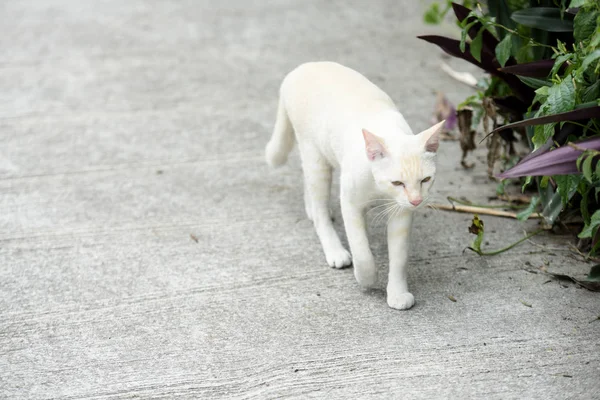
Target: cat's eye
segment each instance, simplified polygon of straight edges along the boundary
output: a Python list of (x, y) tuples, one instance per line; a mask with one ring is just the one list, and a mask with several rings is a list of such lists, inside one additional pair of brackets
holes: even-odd
[(423, 183), (429, 182), (431, 179), (431, 177), (427, 177), (423, 179), (422, 182)]
[(404, 186), (404, 183), (400, 181), (392, 181), (392, 183), (391, 181), (392, 185), (397, 186)]

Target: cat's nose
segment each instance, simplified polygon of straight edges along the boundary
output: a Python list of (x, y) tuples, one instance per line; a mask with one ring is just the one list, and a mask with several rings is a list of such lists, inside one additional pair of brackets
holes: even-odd
[(410, 199), (409, 201), (413, 206), (417, 206), (423, 202), (422, 198), (417, 198), (415, 199)]

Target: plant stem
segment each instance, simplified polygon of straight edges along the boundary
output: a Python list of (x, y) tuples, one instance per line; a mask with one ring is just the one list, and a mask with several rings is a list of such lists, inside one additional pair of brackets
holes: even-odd
[(588, 149), (581, 147), (573, 143), (568, 143), (568, 146), (573, 148), (574, 149), (582, 152), (586, 152)]
[(586, 128), (593, 131), (595, 135), (596, 134), (600, 134), (600, 129), (596, 129), (598, 128), (592, 120), (593, 125), (594, 123), (594, 128), (588, 126), (574, 121), (564, 121), (570, 124), (576, 125), (582, 127), (582, 128)]
[(520, 37), (527, 40), (527, 44), (537, 46), (549, 48), (553, 49), (553, 52), (557, 50), (555, 47), (537, 42), (535, 41), (530, 37), (526, 36), (522, 34), (517, 31), (513, 30), (495, 22), (490, 21), (486, 23), (488, 24), (495, 27), (501, 28), (512, 34)]
[[(477, 251), (475, 252), (481, 256), (491, 256), (496, 255), (509, 250), (514, 247), (521, 243), (538, 234), (544, 231), (544, 229), (540, 229), (524, 237), (516, 242), (515, 242), (510, 245), (500, 249), (488, 252), (481, 251)], [(473, 250), (475, 249), (470, 248)]]
[[(430, 204), (429, 206), (434, 209), (439, 209), (448, 211), (452, 211), (476, 214), (490, 215), (499, 217), (503, 217), (517, 219), (517, 215), (515, 213), (504, 211), (478, 207), (470, 206), (451, 205), (441, 204)], [(533, 213), (529, 218), (542, 218), (541, 214), (537, 213)]]
[(592, 124), (594, 125), (595, 129), (594, 129), (596, 134), (600, 134), (600, 128), (594, 119), (591, 119)]
[(520, 206), (511, 204), (505, 205), (484, 205), (474, 204), (470, 202), (461, 200), (453, 197), (448, 196), (447, 199), (450, 203), (456, 203), (468, 206), (478, 207), (482, 208), (495, 209), (508, 208), (516, 210), (525, 209), (528, 205), (524, 205)]

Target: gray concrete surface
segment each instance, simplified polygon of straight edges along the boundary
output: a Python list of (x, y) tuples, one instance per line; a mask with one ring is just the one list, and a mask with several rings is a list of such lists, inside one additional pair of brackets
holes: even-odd
[[(543, 264), (584, 271), (590, 266), (570, 257), (566, 237), (542, 236), (499, 257), (482, 258), (462, 250), (472, 241), (467, 231), (470, 216), (429, 210), (416, 218), (409, 280), (418, 303), (411, 311), (400, 312), (387, 308), (382, 291), (360, 292), (350, 271), (327, 268), (315, 233), (303, 213), (300, 170), (296, 151), (288, 166), (272, 172), (263, 162), (263, 149), (273, 125), (278, 84), (285, 73), (306, 60), (336, 60), (362, 71), (392, 95), (415, 130), (427, 127), (437, 89), (460, 102), (470, 91), (439, 72), (440, 52), (414, 36), (432, 29), (421, 26), (422, 2), (404, 0), (348, 1), (123, 1), (27, 0), (0, 2), (0, 340), (0, 397), (8, 399), (155, 398), (331, 398), (591, 399), (600, 397), (600, 322), (591, 322), (600, 312), (599, 295), (528, 271)], [(482, 166), (467, 172), (458, 167), (459, 151), (456, 142), (444, 142), (437, 196), (455, 195), (483, 201), (493, 190)], [(507, 244), (537, 224), (486, 217), (490, 247)], [(381, 225), (373, 226), (373, 245), (385, 282), (385, 242)], [(338, 204), (334, 205), (337, 224), (341, 228)]]

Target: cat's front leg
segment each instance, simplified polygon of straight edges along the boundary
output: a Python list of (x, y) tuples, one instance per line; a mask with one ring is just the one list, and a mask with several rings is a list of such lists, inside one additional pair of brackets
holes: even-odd
[(408, 291), (407, 274), (407, 269), (409, 249), (409, 240), (412, 221), (412, 212), (405, 212), (390, 219), (388, 226), (389, 275), (387, 290), (387, 302), (390, 307), (396, 309), (403, 310), (411, 308), (415, 304), (414, 296)]
[(347, 237), (352, 255), (352, 260), (355, 278), (361, 287), (368, 288), (374, 287), (377, 283), (378, 274), (374, 258), (370, 249), (367, 233), (364, 213), (362, 208), (358, 206), (347, 196), (342, 191), (341, 202), (341, 208)]

